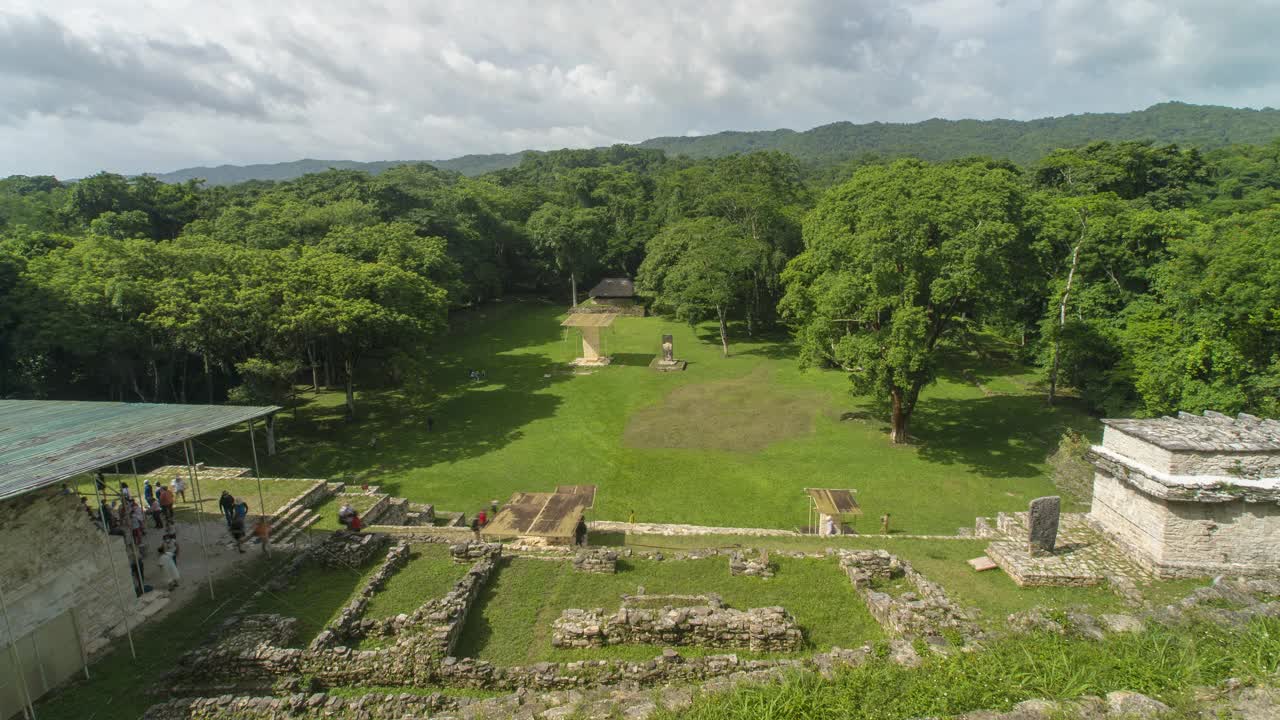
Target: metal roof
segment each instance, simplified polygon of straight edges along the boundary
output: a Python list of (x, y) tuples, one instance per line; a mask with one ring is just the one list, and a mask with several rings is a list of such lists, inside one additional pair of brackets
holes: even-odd
[(812, 500), (818, 512), (828, 515), (862, 515), (862, 511), (854, 496), (855, 491), (847, 489), (828, 489), (806, 488), (805, 492)]
[(80, 474), (132, 459), (204, 434), (277, 412), (282, 408), (271, 406), (230, 406), (23, 400), (0, 400), (0, 500), (61, 482)]
[(482, 530), (482, 535), (494, 537), (530, 536), (556, 538), (572, 538), (578, 522), (584, 511), (593, 505), (595, 486), (561, 486), (570, 492), (542, 493), (516, 492)]
[(561, 323), (561, 327), (605, 327), (610, 326), (619, 315), (616, 313), (574, 313)]

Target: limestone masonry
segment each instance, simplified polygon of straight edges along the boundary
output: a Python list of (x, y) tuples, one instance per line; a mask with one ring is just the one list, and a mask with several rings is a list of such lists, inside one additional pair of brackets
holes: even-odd
[(1169, 577), (1215, 574), (1256, 575), (1280, 572), (1280, 422), (1241, 414), (1236, 418), (1208, 411), (1202, 416), (1180, 413), (1176, 418), (1105, 420), (1103, 443), (1090, 448), (1089, 458), (1096, 468), (1090, 520), (1125, 549), (1133, 559), (1160, 576)]

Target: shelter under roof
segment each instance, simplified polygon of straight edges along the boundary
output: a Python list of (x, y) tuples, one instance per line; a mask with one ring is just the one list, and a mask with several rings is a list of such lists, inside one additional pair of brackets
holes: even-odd
[(230, 406), (38, 400), (0, 400), (0, 500), (65, 481), (75, 476), (136, 458), (205, 434), (278, 412), (277, 406)]
[(818, 513), (831, 516), (852, 515), (863, 515), (862, 510), (855, 499), (853, 490), (843, 489), (806, 488), (805, 492), (812, 500)]

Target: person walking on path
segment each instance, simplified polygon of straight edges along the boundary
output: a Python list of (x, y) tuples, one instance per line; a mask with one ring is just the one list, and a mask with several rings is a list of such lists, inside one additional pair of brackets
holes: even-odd
[(480, 543), (481, 539), (480, 529), (481, 527), (478, 515), (471, 520), (470, 527), (473, 533), (475, 541)]
[(429, 415), (426, 419), (426, 423), (428, 432), (433, 432), (434, 422), (435, 422), (433, 417)]
[(136, 545), (141, 545), (143, 536), (145, 532), (144, 514), (140, 506), (136, 501), (130, 500), (130, 504), (127, 511), (129, 519), (129, 525)]
[(176, 540), (172, 534), (167, 534), (160, 548), (159, 563), (167, 581), (167, 587), (170, 592), (178, 587), (181, 578), (176, 563), (176, 555), (177, 549)]
[(150, 505), (155, 496), (155, 491), (148, 478), (147, 480), (144, 480), (143, 495), (147, 506), (151, 506)]
[(245, 553), (243, 546), (243, 542), (245, 534), (245, 514), (240, 512), (240, 508), (243, 507), (247, 510), (247, 506), (243, 502), (237, 503), (232, 499), (233, 510), (232, 515), (229, 521), (229, 528), (237, 550), (241, 554)]
[(270, 528), (270, 524), (266, 516), (260, 516), (253, 529), (253, 534), (258, 540), (264, 555), (270, 556), (269, 544)]
[(172, 485), (173, 491), (182, 502), (186, 503), (185, 492), (185, 482), (180, 474), (175, 475)]
[(227, 491), (223, 489), (219, 501), (219, 506), (223, 513), (225, 521), (230, 529), (233, 519), (235, 501), (232, 495)]
[(580, 517), (574, 531), (575, 545), (580, 546), (585, 546), (587, 542), (588, 528), (584, 518)]
[(122, 498), (126, 503), (132, 499), (130, 490), (126, 482), (120, 482), (120, 494)]
[(172, 491), (164, 485), (160, 485), (157, 495), (164, 519), (167, 525), (171, 526), (175, 523), (174, 508), (174, 496)]

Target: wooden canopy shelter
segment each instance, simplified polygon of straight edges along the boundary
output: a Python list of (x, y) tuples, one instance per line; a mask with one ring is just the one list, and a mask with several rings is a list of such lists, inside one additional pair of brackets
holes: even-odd
[(610, 327), (619, 315), (615, 313), (574, 313), (561, 323), (562, 327), (580, 329), (582, 336), (582, 356), (573, 361), (573, 365), (586, 366), (601, 366), (609, 364), (610, 358), (602, 352), (601, 337), (601, 329)]
[[(831, 534), (843, 534), (843, 523), (845, 518), (852, 518), (864, 514), (854, 495), (856, 491), (847, 489), (805, 488), (805, 493), (810, 500), (809, 517), (810, 531), (820, 535)], [(827, 532), (826, 527), (832, 527), (836, 529), (835, 533)]]
[(516, 492), (489, 523), (481, 530), (482, 536), (494, 538), (527, 537), (537, 537), (559, 542), (571, 543), (578, 523), (585, 511), (593, 506), (596, 487), (592, 485), (560, 486), (555, 493), (538, 493)]

